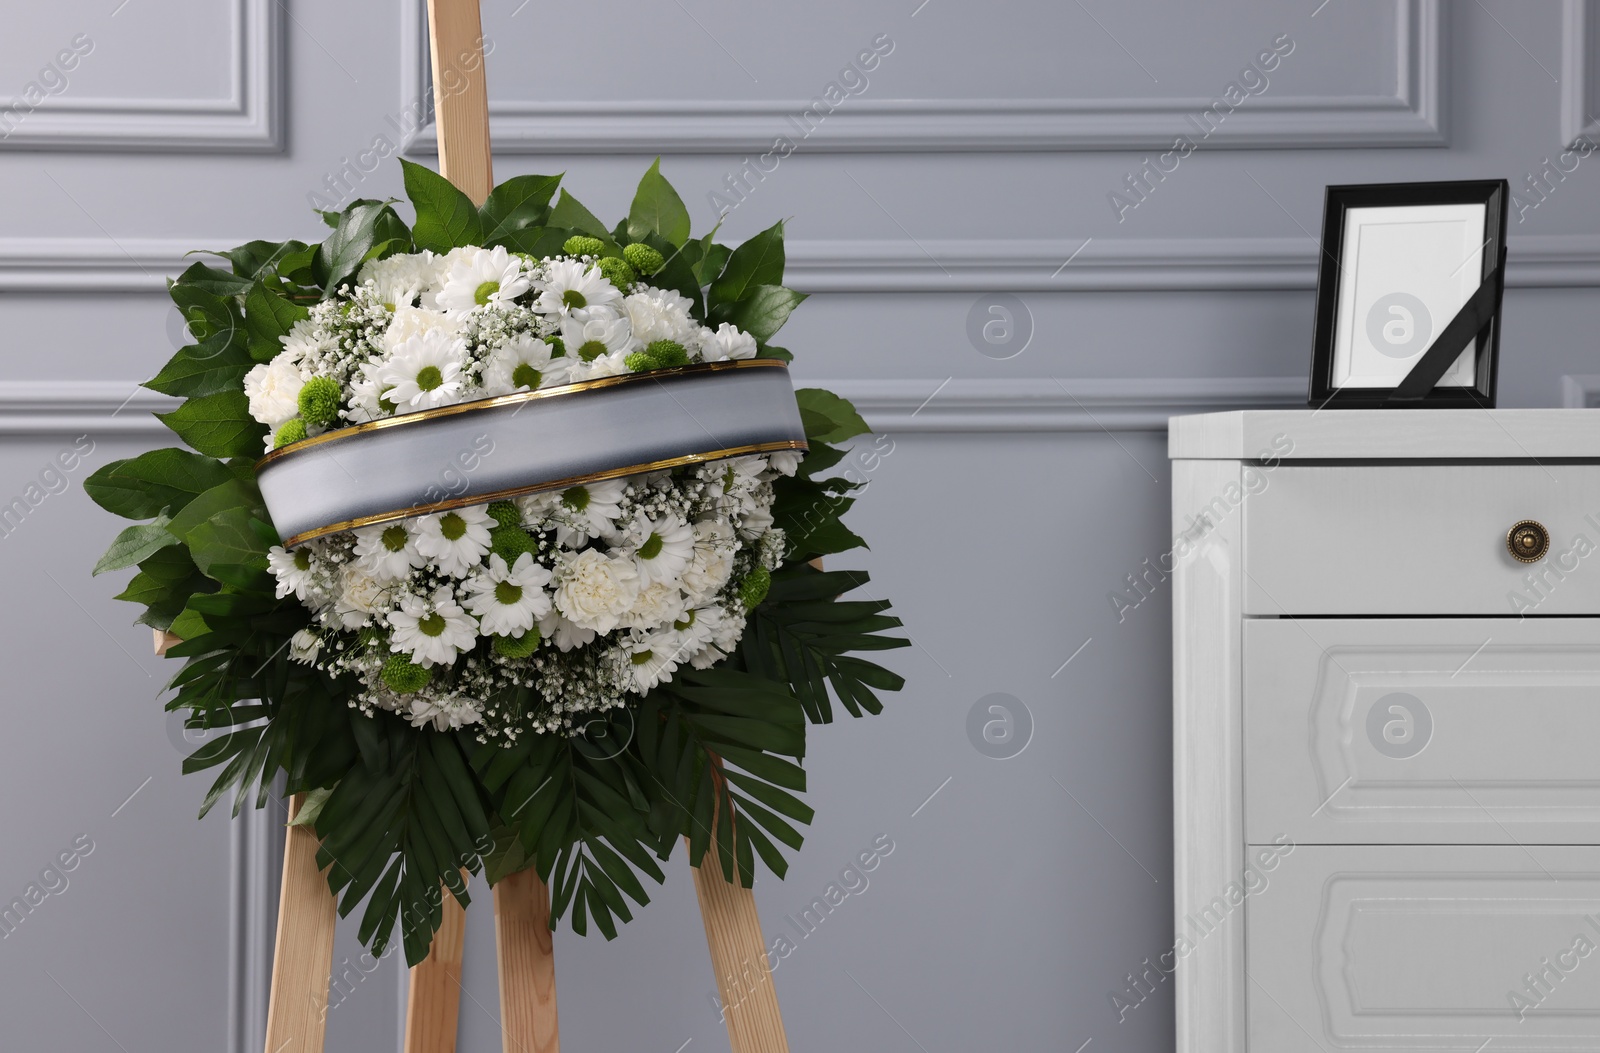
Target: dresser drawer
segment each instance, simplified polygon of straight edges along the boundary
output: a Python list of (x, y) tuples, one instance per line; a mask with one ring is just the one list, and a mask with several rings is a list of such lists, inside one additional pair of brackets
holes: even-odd
[(1600, 1049), (1600, 884), (1600, 848), (1420, 846), (1416, 847), (1300, 846), (1282, 860), (1265, 885), (1246, 899), (1245, 992), (1249, 1053), (1315, 1053), (1354, 1048), (1374, 1053), (1425, 1050), (1498, 1053)]
[(1477, 619), (1303, 619), (1248, 619), (1243, 627), (1244, 805), (1247, 841), (1264, 844), (1285, 833), (1297, 843), (1533, 843), (1600, 844), (1600, 620), (1579, 618)]
[[(1244, 602), (1246, 615), (1516, 614), (1600, 614), (1600, 464), (1279, 466), (1263, 475), (1265, 488), (1243, 500), (1245, 565)], [(1506, 536), (1513, 525), (1528, 518), (1546, 526), (1551, 538), (1549, 555), (1537, 565), (1520, 563), (1507, 551)]]

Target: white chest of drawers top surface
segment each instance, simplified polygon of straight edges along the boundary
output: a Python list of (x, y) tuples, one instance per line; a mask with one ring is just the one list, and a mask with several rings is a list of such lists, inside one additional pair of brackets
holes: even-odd
[(1284, 460), (1538, 460), (1578, 457), (1600, 461), (1600, 412), (1590, 409), (1420, 410), (1307, 410), (1226, 411), (1172, 418), (1169, 423), (1169, 455), (1170, 459), (1251, 460), (1268, 456), (1282, 436), (1293, 445)]

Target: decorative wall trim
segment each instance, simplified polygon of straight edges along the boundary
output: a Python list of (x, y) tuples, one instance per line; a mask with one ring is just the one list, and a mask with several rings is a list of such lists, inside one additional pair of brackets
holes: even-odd
[[(1169, 416), (1220, 410), (1304, 405), (1306, 381), (1297, 377), (1084, 379), (1035, 377), (1001, 379), (936, 377), (817, 380), (801, 377), (798, 384), (825, 386), (852, 400), (875, 430), (908, 433), (1163, 431)], [(71, 434), (153, 436), (170, 435), (151, 412), (173, 408), (178, 401), (136, 387), (134, 382), (57, 380), (53, 381), (0, 381), (0, 435)]]
[(1562, 140), (1571, 147), (1579, 138), (1593, 138), (1600, 134), (1600, 88), (1594, 63), (1594, 52), (1590, 44), (1590, 36), (1600, 25), (1600, 9), (1594, 0), (1563, 0), (1562, 17), (1562, 68), (1560, 84), (1560, 115)]
[[(1177, 136), (1195, 133), (1188, 119), (1214, 103), (1213, 98), (1104, 98), (941, 100), (860, 97), (839, 106), (799, 147), (811, 153), (852, 153), (1170, 149)], [(1390, 96), (1253, 97), (1204, 140), (1206, 148), (1290, 149), (1447, 145), (1444, 127), (1444, 5), (1438, 0), (1398, 0), (1396, 7), (1397, 94)], [(632, 100), (556, 103), (504, 99), (490, 104), (492, 136), (498, 154), (760, 153), (770, 150), (778, 136), (795, 136), (791, 120), (812, 105), (804, 100)], [(423, 0), (403, 0), (401, 112), (430, 112), (431, 82)], [(436, 154), (436, 132), (430, 120), (402, 145), (409, 155)]]
[(227, 97), (207, 99), (154, 99), (74, 96), (70, 91), (49, 97), (0, 140), (0, 149), (24, 149), (230, 153), (282, 151), (285, 93), (283, 30), (284, 7), (280, 0), (232, 0), (231, 83)]
[[(1317, 246), (1310, 238), (1090, 239), (1072, 239), (791, 240), (788, 244), (788, 281), (802, 291), (827, 293), (1058, 292), (1221, 290), (1229, 291), (1314, 290)], [(197, 245), (230, 246), (247, 238), (0, 238), (0, 293), (156, 293), (197, 258), (183, 255)], [(1511, 288), (1600, 287), (1600, 235), (1512, 235), (1507, 283)]]
[(286, 814), (282, 801), (275, 795), (262, 810), (247, 805), (232, 823), (230, 861), (228, 1018), (229, 1022), (228, 1053), (257, 1053), (264, 1045), (275, 944), (275, 926), (282, 859), (283, 829), (281, 816)]
[(1562, 377), (1562, 406), (1568, 408), (1600, 408), (1600, 374), (1566, 375)]

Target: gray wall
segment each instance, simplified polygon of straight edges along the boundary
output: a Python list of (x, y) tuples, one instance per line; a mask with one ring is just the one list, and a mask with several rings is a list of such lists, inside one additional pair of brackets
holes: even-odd
[[(1502, 367), (1502, 405), (1600, 401), (1593, 333), (1600, 318), (1600, 159), (1587, 159), (1536, 195), (1523, 181), (1596, 123), (1595, 4), (1233, 0), (1226, 4), (905, 0), (753, 6), (726, 0), (584, 5), (488, 0), (498, 176), (560, 169), (600, 215), (621, 214), (640, 170), (658, 153), (704, 230), (729, 173), (759, 156), (834, 79), (857, 88), (749, 193), (724, 228), (735, 239), (789, 216), (794, 284), (816, 293), (785, 334), (801, 375), (854, 396), (892, 441), (853, 520), (876, 547), (839, 563), (871, 568), (877, 594), (893, 597), (917, 646), (895, 656), (909, 684), (881, 718), (817, 729), (811, 754), (817, 822), (788, 879), (756, 889), (773, 935), (881, 833), (895, 844), (870, 883), (778, 966), (777, 983), (796, 1050), (1171, 1050), (1173, 993), (1165, 982), (1121, 1021), (1109, 1002), (1129, 971), (1172, 944), (1168, 601), (1159, 586), (1120, 623), (1107, 596), (1168, 545), (1164, 419), (1170, 413), (1295, 402), (1307, 367), (1322, 186), (1335, 182), (1508, 177), (1528, 207), (1513, 219)], [(396, 150), (426, 156), (432, 133), (410, 134), (427, 87), (420, 5), (107, 0), (15, 12), (0, 40), (0, 100), (47, 80), (58, 92), (0, 128), (0, 341), (0, 501), (22, 495), (77, 435), (95, 447), (1, 543), (10, 673), (0, 693), (0, 901), (21, 895), (82, 834), (94, 847), (0, 946), (0, 1019), (7, 1049), (208, 1050), (255, 1045), (272, 900), (273, 822), (193, 821), (204, 781), (185, 778), (157, 696), (165, 668), (109, 581), (86, 572), (116, 525), (84, 499), (80, 479), (102, 463), (163, 441), (135, 388), (175, 347), (162, 285), (188, 248), (320, 232), (307, 200), (399, 194)], [(680, 858), (654, 904), (614, 942), (557, 935), (562, 1022), (572, 1049), (725, 1050), (692, 889)], [(403, 973), (392, 958), (336, 996), (330, 1049), (393, 1050), (403, 1012)], [(498, 1049), (491, 915), (471, 911), (461, 1048)], [(1234, 81), (1252, 94), (1134, 206), (1110, 199), (1150, 157), (1152, 165)], [(996, 692), (1022, 701), (1032, 718), (1027, 749), (1009, 760), (985, 756), (968, 736), (969, 711)], [(994, 347), (969, 337), (1005, 303), (1021, 335)], [(864, 84), (845, 65), (883, 33), (895, 44)], [(1281, 38), (1294, 44), (1263, 83), (1243, 67)], [(77, 38), (76, 69), (42, 73)], [(358, 954), (346, 931), (335, 960)]]

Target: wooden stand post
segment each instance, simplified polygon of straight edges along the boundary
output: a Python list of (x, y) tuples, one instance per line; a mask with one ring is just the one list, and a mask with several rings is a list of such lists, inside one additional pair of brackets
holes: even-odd
[(535, 871), (529, 869), (505, 877), (494, 887), (494, 897), (503, 1049), (509, 1053), (559, 1053), (559, 1034), (550, 920), (550, 893)]
[(762, 932), (752, 890), (724, 878), (714, 845), (700, 867), (692, 869), (710, 955), (722, 1003), (732, 1053), (788, 1053), (787, 1040), (766, 953), (766, 942)]
[[(266, 1053), (323, 1053), (336, 915), (336, 900), (315, 860), (320, 842), (311, 826), (288, 826), (287, 830), (265, 1044)], [(288, 808), (290, 821), (298, 813), (303, 797), (296, 795)]]
[(435, 934), (427, 957), (410, 971), (404, 1049), (404, 1053), (455, 1053), (458, 1029), (465, 930), (465, 910), (448, 891), (443, 890), (442, 924)]

